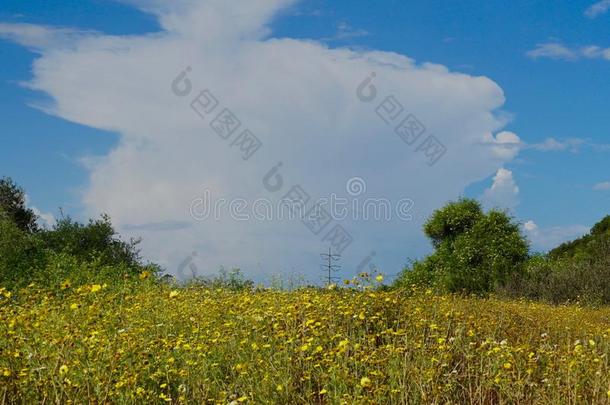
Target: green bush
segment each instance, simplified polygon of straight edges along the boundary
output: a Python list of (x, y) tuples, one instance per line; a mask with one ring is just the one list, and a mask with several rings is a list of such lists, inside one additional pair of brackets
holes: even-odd
[(525, 268), (525, 273), (521, 276), (515, 277), (503, 288), (499, 292), (510, 297), (524, 297), (535, 300), (540, 300), (556, 304), (575, 302), (591, 305), (610, 304), (610, 241), (606, 240), (605, 242), (599, 241), (595, 243), (595, 250), (590, 250), (585, 256), (581, 250), (573, 256), (567, 255), (556, 257), (539, 255), (530, 259)]
[(529, 247), (518, 226), (506, 213), (494, 210), (484, 214), (479, 203), (470, 199), (462, 199), (434, 212), (424, 226), (424, 230), (435, 248), (435, 252), (422, 261), (415, 262), (413, 266), (404, 270), (398, 284), (403, 286), (411, 284), (433, 286), (446, 292), (487, 293), (503, 285), (516, 274), (521, 273), (528, 256)]
[(68, 279), (78, 283), (102, 282), (137, 275), (145, 271), (153, 275), (161, 271), (155, 264), (143, 265), (137, 247), (139, 240), (123, 241), (114, 229), (108, 216), (82, 224), (69, 218), (62, 219), (50, 229), (41, 229), (36, 226), (37, 217), (32, 211), (26, 208), (24, 191), (11, 180), (3, 177), (0, 181), (0, 286), (12, 289), (23, 287), (33, 283), (51, 287), (56, 286)]
[(45, 265), (45, 253), (40, 238), (36, 235), (28, 233), (23, 230), (14, 222), (6, 218), (0, 218), (0, 285), (11, 288), (15, 286), (27, 285), (39, 268)]
[(197, 277), (191, 280), (189, 280), (187, 284), (191, 286), (197, 286), (214, 289), (220, 288), (235, 291), (249, 291), (254, 289), (254, 282), (246, 278), (240, 269), (236, 268), (229, 271), (221, 267), (217, 275), (205, 277)]
[(95, 259), (99, 261), (101, 265), (114, 266), (125, 266), (132, 273), (138, 273), (140, 269), (140, 256), (137, 247), (139, 240), (123, 241), (115, 231), (108, 216), (104, 215), (99, 219), (90, 221), (86, 225), (75, 221), (68, 217), (59, 221), (52, 229), (41, 231), (40, 236), (46, 249), (56, 253), (65, 253), (73, 256), (79, 260), (85, 262)]

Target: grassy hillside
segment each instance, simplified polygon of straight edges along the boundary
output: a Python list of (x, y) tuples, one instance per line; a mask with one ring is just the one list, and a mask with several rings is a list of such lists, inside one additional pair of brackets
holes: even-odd
[(610, 350), (610, 309), (597, 310), (568, 306), (553, 307), (538, 303), (435, 295), (425, 291), (380, 291), (324, 290), (237, 292), (196, 288), (179, 289), (146, 281), (140, 284), (130, 282), (119, 287), (94, 284), (76, 287), (66, 284), (55, 292), (30, 288), (11, 294), (3, 290), (0, 296), (0, 403), (92, 403), (139, 403), (145, 402), (200, 403), (480, 403), (606, 403), (610, 394), (609, 354)]

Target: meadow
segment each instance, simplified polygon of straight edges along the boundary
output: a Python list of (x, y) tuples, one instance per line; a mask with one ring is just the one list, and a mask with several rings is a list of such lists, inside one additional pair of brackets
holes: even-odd
[(0, 403), (196, 403), (225, 404), (273, 403), (282, 404), (363, 404), (367, 403), (488, 404), (552, 404), (609, 403), (610, 310), (567, 306), (554, 306), (526, 301), (438, 295), (424, 289), (335, 288), (331, 289), (303, 289), (289, 292), (264, 289), (243, 292), (194, 286), (183, 288), (146, 279), (109, 285), (99, 284), (72, 285), (67, 279), (56, 289), (40, 288), (35, 285), (16, 291), (0, 290)]

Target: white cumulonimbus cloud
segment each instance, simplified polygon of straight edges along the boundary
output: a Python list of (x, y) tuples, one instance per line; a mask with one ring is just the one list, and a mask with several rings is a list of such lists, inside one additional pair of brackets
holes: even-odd
[[(447, 201), (458, 197), (468, 185), (496, 174), (497, 182), (502, 180), (500, 168), (516, 156), (521, 141), (517, 135), (502, 131), (507, 117), (500, 109), (505, 101), (502, 89), (488, 78), (453, 72), (438, 64), (420, 63), (398, 53), (331, 48), (319, 41), (274, 37), (270, 25), (280, 12), (296, 5), (290, 0), (185, 0), (169, 2), (140, 0), (130, 3), (157, 17), (163, 29), (159, 33), (121, 36), (20, 24), (0, 24), (0, 35), (39, 52), (28, 86), (49, 96), (52, 103), (39, 105), (45, 112), (76, 123), (118, 133), (121, 141), (107, 155), (85, 158), (91, 179), (83, 192), (83, 203), (89, 216), (106, 212), (126, 236), (142, 236), (144, 256), (159, 263), (175, 274), (187, 263), (199, 273), (215, 272), (220, 265), (242, 268), (249, 276), (260, 277), (264, 274), (298, 271), (317, 282), (319, 254), (329, 248), (328, 231), (339, 223), (354, 241), (343, 252), (344, 275), (351, 276), (366, 257), (387, 274), (397, 273), (407, 259), (427, 252), (428, 244), (421, 233), (421, 219)], [(384, 198), (396, 204), (403, 199), (415, 202), (408, 210), (413, 220), (372, 221), (336, 220), (316, 234), (298, 221), (235, 220), (231, 218), (197, 221), (191, 217), (191, 205), (208, 189), (214, 199), (253, 201), (262, 198), (276, 201), (298, 184), (314, 200), (334, 193), (347, 199)], [(241, 123), (240, 129), (223, 140), (210, 126), (216, 115), (227, 107)], [(262, 147), (246, 161), (237, 136), (246, 128), (262, 142)], [(356, 176), (367, 183), (360, 196), (346, 193), (345, 183)], [(447, 152), (431, 167), (429, 145), (436, 138)], [(194, 112), (191, 103), (200, 111), (213, 106), (202, 101), (218, 100), (218, 107), (209, 115)], [(393, 131), (404, 119), (409, 128), (398, 135)], [(281, 180), (281, 184), (265, 188), (263, 179)]]

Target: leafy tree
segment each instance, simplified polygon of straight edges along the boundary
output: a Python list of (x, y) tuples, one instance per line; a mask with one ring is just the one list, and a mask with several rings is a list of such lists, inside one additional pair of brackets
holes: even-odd
[(51, 230), (45, 230), (41, 232), (41, 237), (46, 248), (53, 252), (68, 254), (82, 261), (89, 261), (95, 258), (100, 261), (100, 265), (113, 266), (124, 265), (136, 271), (140, 271), (140, 256), (137, 247), (139, 240), (124, 241), (119, 237), (107, 215), (103, 215), (100, 219), (90, 221), (85, 225), (73, 220), (69, 217), (61, 219)]
[(32, 233), (37, 231), (38, 227), (36, 223), (37, 218), (34, 212), (26, 207), (25, 194), (24, 190), (20, 187), (11, 179), (7, 177), (0, 178), (0, 216), (9, 220), (16, 224), (18, 228), (26, 232)]
[(432, 240), (433, 245), (436, 247), (440, 246), (443, 242), (451, 242), (464, 233), (469, 230), (484, 216), (480, 205), (477, 201), (469, 199), (462, 199), (456, 202), (450, 202), (441, 210), (437, 210), (433, 215), (424, 225), (424, 231), (428, 237)]
[(528, 257), (528, 245), (519, 228), (506, 213), (495, 210), (484, 213), (477, 201), (469, 198), (450, 203), (443, 208), (434, 212), (424, 226), (424, 230), (435, 248), (435, 252), (423, 260), (406, 269), (399, 283), (434, 285), (449, 292), (485, 293), (503, 284), (516, 272), (520, 272)]

